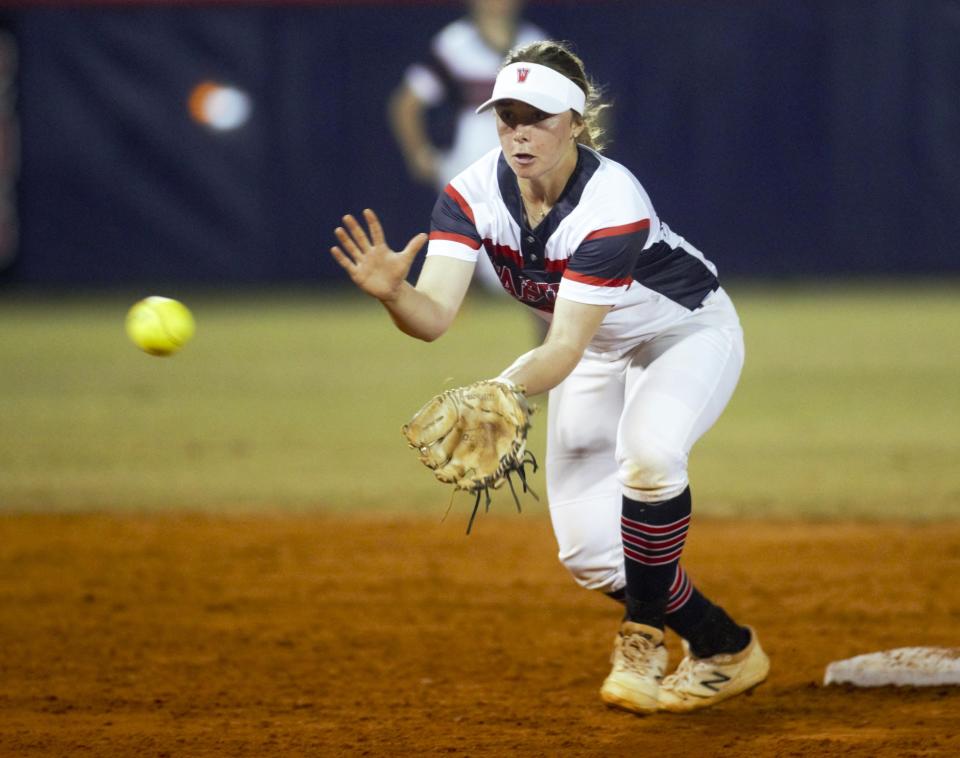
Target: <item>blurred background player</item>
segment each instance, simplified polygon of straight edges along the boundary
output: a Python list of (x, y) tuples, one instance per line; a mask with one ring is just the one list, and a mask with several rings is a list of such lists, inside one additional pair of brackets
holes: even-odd
[[(390, 98), (388, 111), (391, 128), (413, 179), (442, 191), (453, 177), (488, 151), (499, 146), (492, 114), (488, 112), (478, 114), (474, 111), (489, 95), (506, 53), (512, 48), (550, 37), (544, 31), (521, 18), (524, 0), (468, 0), (469, 15), (453, 22), (441, 29), (432, 39), (428, 59), (411, 65)], [(431, 138), (426, 111), (446, 104), (456, 110), (452, 139), (448, 148), (440, 148)], [(489, 261), (483, 255), (475, 270), (475, 278), (487, 292), (502, 294), (503, 288)], [(542, 330), (544, 322), (535, 317)]]

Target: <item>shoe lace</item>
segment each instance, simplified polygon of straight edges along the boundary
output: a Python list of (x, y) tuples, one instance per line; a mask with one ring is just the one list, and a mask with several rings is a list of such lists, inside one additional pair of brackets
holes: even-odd
[(633, 634), (622, 637), (621, 652), (625, 663), (632, 669), (640, 673), (645, 673), (653, 668), (654, 661), (652, 654), (657, 647), (651, 640), (642, 634)]
[(697, 679), (696, 669), (697, 665), (696, 661), (689, 657), (685, 657), (680, 663), (674, 673), (667, 676), (663, 681), (663, 686), (682, 687), (696, 683)]

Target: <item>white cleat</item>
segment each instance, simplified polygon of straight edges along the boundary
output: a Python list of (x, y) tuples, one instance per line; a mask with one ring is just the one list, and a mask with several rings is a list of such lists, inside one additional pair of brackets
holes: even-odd
[(690, 654), (688, 644), (684, 642), (685, 657), (681, 662), (675, 673), (664, 678), (660, 686), (659, 697), (662, 709), (673, 712), (682, 713), (708, 707), (755, 687), (766, 679), (770, 668), (769, 659), (762, 649), (755, 631), (750, 627), (751, 641), (744, 650), (733, 654), (721, 654), (701, 659)]
[(611, 657), (612, 670), (601, 687), (600, 694), (605, 703), (637, 713), (652, 713), (660, 709), (658, 694), (667, 665), (668, 653), (663, 643), (664, 631), (646, 625), (625, 621), (620, 628)]

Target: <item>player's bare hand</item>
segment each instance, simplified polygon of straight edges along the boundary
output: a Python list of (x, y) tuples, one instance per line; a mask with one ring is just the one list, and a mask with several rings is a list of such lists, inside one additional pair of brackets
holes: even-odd
[(375, 213), (369, 209), (365, 209), (362, 214), (367, 225), (367, 230), (350, 214), (343, 217), (344, 226), (336, 228), (334, 233), (340, 244), (331, 248), (330, 252), (334, 258), (361, 290), (382, 301), (390, 301), (396, 297), (409, 271), (416, 256), (427, 240), (427, 235), (423, 233), (414, 236), (401, 251), (395, 252), (387, 245), (382, 227)]

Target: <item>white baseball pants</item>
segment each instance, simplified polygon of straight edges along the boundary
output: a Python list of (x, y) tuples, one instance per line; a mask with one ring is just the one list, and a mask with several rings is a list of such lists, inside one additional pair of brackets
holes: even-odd
[(692, 445), (715, 423), (734, 392), (744, 361), (743, 334), (735, 308), (723, 289), (718, 289), (684, 320), (624, 354), (586, 352), (578, 367), (549, 394), (546, 475), (550, 512), (561, 560), (582, 587), (614, 593), (626, 584), (620, 525), (622, 495), (643, 502), (658, 503), (679, 495), (688, 486), (687, 461)]

